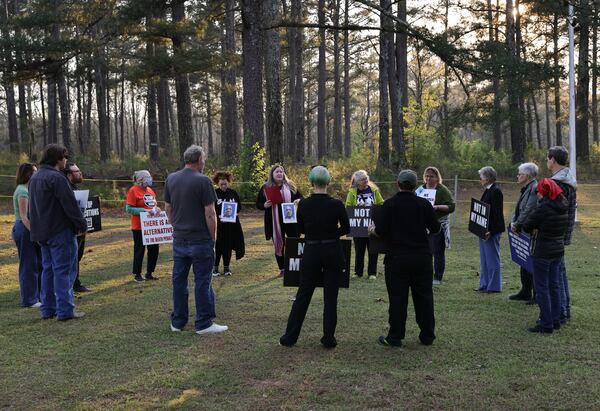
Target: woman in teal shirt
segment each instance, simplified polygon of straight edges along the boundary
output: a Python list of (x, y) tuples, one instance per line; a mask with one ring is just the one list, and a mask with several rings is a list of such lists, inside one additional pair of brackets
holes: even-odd
[(29, 163), (25, 163), (20, 165), (17, 171), (16, 180), (17, 185), (13, 195), (13, 204), (15, 216), (15, 222), (12, 232), (12, 237), (16, 244), (19, 258), (19, 270), (20, 304), (24, 307), (38, 307), (41, 305), (39, 295), (40, 290), (41, 262), (41, 252), (39, 246), (30, 240), (30, 222), (27, 215), (28, 205), (28, 184), (31, 177), (37, 170), (33, 164)]

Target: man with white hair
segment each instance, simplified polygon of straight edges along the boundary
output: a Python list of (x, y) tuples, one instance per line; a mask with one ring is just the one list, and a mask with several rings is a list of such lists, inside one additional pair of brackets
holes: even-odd
[[(521, 232), (522, 226), (527, 219), (537, 207), (537, 184), (538, 166), (533, 163), (523, 163), (518, 168), (517, 180), (522, 187), (519, 198), (511, 222), (510, 228), (512, 232), (517, 233)], [(521, 267), (520, 271), (521, 285), (521, 290), (517, 293), (509, 296), (509, 300), (517, 300), (526, 301), (530, 304), (535, 304), (533, 285), (533, 274)]]
[(165, 183), (165, 210), (173, 227), (173, 308), (170, 327), (173, 332), (180, 332), (187, 323), (189, 314), (188, 303), (188, 278), (190, 267), (193, 267), (195, 283), (195, 303), (196, 307), (195, 330), (198, 335), (225, 332), (229, 327), (213, 323), (216, 317), (214, 292), (211, 285), (217, 227), (216, 213), (214, 204), (217, 198), (211, 179), (202, 173), (205, 162), (204, 150), (195, 144), (184, 150), (184, 168), (169, 175)]

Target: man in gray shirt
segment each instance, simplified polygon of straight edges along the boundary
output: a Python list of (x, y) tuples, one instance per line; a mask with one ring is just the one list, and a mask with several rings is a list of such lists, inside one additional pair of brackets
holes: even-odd
[(215, 296), (211, 285), (217, 222), (215, 208), (216, 194), (210, 178), (202, 174), (205, 162), (204, 150), (200, 147), (192, 144), (184, 153), (185, 168), (168, 175), (165, 185), (165, 210), (173, 229), (173, 311), (171, 315), (171, 331), (181, 331), (187, 323), (189, 314), (188, 303), (188, 277), (191, 266), (194, 271), (196, 312), (195, 327), (197, 335), (225, 332), (229, 327), (212, 322), (216, 316), (215, 307)]

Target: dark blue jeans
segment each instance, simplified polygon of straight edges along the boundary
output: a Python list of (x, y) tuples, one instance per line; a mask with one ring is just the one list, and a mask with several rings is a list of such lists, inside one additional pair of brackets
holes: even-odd
[(189, 315), (188, 300), (189, 295), (188, 286), (188, 278), (190, 266), (193, 270), (195, 283), (195, 296), (196, 312), (195, 329), (200, 330), (210, 327), (216, 315), (215, 306), (215, 296), (211, 285), (214, 260), (214, 242), (210, 240), (191, 240), (173, 239), (173, 257), (174, 261), (172, 282), (173, 286), (173, 311), (171, 315), (171, 324), (175, 327), (181, 329), (187, 324)]
[(570, 295), (569, 286), (564, 258), (564, 256), (560, 259), (559, 268), (559, 282), (560, 300), (561, 312), (566, 318), (570, 318)]
[(77, 261), (78, 253), (76, 237), (72, 229), (68, 228), (53, 235), (47, 240), (40, 242), (42, 254), (42, 264), (41, 313), (42, 317), (51, 317), (55, 315), (60, 319), (73, 317), (75, 308), (74, 301), (73, 286), (77, 273)]
[(536, 292), (536, 300), (540, 309), (540, 325), (545, 328), (552, 329), (554, 325), (560, 321), (560, 295), (559, 282), (560, 274), (559, 269), (561, 258), (552, 259), (538, 258), (533, 257), (533, 275), (534, 285)]
[(434, 279), (441, 281), (443, 277), (445, 269), (445, 255), (446, 243), (443, 229), (438, 233), (434, 234), (430, 234), (428, 237), (431, 252), (433, 256), (434, 264)]
[(21, 306), (28, 307), (39, 302), (40, 298), (38, 284), (41, 271), (41, 252), (39, 246), (30, 240), (30, 233), (21, 220), (17, 220), (13, 226), (12, 235), (17, 247), (19, 259), (19, 274), (20, 302)]

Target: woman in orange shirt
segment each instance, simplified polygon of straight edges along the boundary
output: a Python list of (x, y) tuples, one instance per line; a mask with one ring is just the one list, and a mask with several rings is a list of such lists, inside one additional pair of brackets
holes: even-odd
[[(146, 170), (139, 170), (134, 173), (133, 179), (135, 184), (128, 190), (126, 206), (126, 212), (131, 215), (131, 227), (134, 243), (133, 268), (134, 281), (139, 283), (148, 280), (158, 280), (153, 274), (156, 267), (159, 251), (159, 244), (143, 246), (140, 216), (140, 212), (148, 212), (152, 215), (162, 211), (157, 206), (156, 195), (151, 187), (153, 182), (151, 174)], [(144, 278), (141, 274), (143, 260), (146, 248), (148, 249), (147, 270)]]

